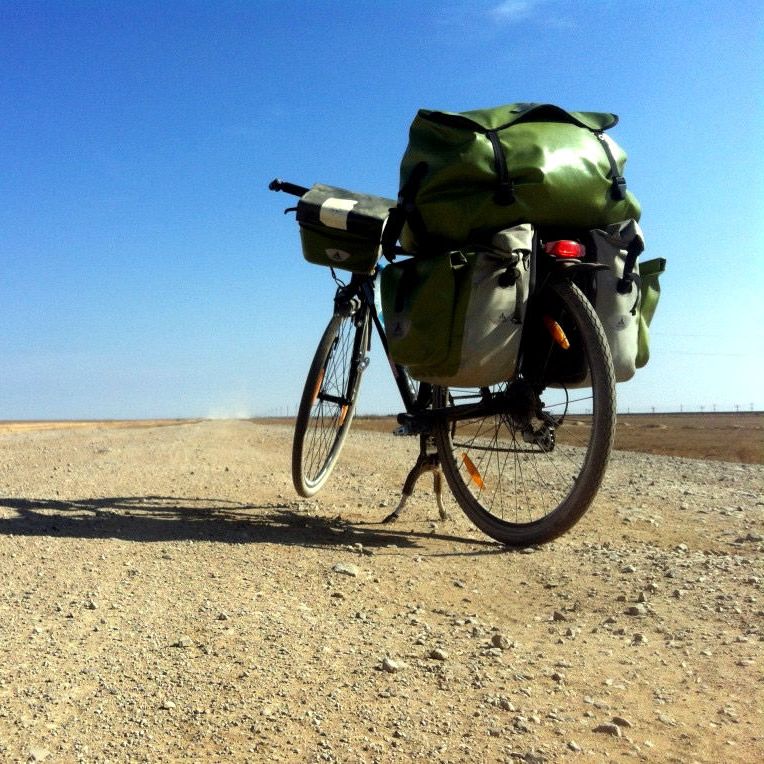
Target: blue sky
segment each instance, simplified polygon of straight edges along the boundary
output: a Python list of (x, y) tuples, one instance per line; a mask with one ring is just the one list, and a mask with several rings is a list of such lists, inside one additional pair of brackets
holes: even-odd
[[(281, 214), (289, 199), (266, 190), (275, 175), (307, 185), (318, 181), (394, 198), (409, 123), (419, 107), (461, 111), (517, 101), (553, 102), (570, 109), (614, 111), (622, 120), (611, 135), (630, 153), (626, 177), (642, 203), (648, 256), (665, 256), (669, 263), (652, 335), (652, 361), (630, 382), (619, 386), (620, 410), (764, 409), (762, 378), (763, 213), (762, 14), (759, 2), (554, 0), (374, 2), (18, 2), (0, 0), (0, 294), (4, 317), (0, 329), (0, 419), (237, 416), (294, 412), (314, 346), (330, 314), (333, 285), (327, 270), (303, 262), (294, 218)], [(393, 382), (378, 351), (361, 394), (361, 411), (397, 411)]]

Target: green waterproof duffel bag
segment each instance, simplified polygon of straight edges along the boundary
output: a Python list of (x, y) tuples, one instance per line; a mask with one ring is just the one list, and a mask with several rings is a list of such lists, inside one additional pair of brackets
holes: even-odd
[(407, 367), (413, 379), (451, 387), (477, 387), (490, 385), (508, 379), (515, 370), (529, 290), (533, 231), (529, 224), (500, 232), (494, 236), (490, 246), (465, 248), (429, 257), (413, 258), (384, 267), (381, 276), (383, 313), (390, 354), (394, 361)]
[(299, 225), (303, 254), (308, 262), (360, 273), (370, 273), (374, 268), (381, 254), (381, 239), (391, 208), (395, 207), (395, 202), (390, 199), (358, 193), (317, 183), (298, 201), (296, 214)]
[(635, 197), (627, 190), (623, 172), (627, 154), (603, 132), (617, 124), (618, 118), (613, 113), (569, 112), (550, 104), (512, 104), (496, 108), (456, 113), (420, 109), (411, 126), (409, 142), (401, 163), (399, 202), (400, 217), (405, 221), (400, 235), (402, 245), (412, 253), (457, 247), (518, 223), (530, 223), (540, 226), (563, 226), (589, 229), (640, 216), (640, 207)]

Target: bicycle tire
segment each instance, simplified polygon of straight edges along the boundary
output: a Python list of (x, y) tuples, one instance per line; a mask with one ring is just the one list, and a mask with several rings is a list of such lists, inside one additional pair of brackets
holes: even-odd
[[(568, 336), (573, 353), (580, 353), (585, 367), (579, 372), (577, 384), (591, 384), (576, 393), (591, 401), (591, 415), (572, 413), (568, 387), (549, 378), (552, 359), (567, 358), (546, 329), (533, 335), (534, 359), (545, 358), (544, 364), (536, 363), (535, 371), (524, 378), (522, 355), (518, 371), (510, 382), (489, 389), (465, 390), (435, 389), (434, 404), (436, 408), (476, 401), (474, 418), (436, 422), (433, 433), (446, 479), (456, 500), (469, 519), (486, 534), (505, 545), (519, 547), (545, 543), (569, 530), (589, 508), (601, 484), (612, 448), (615, 426), (615, 382), (612, 361), (604, 331), (591, 304), (574, 284), (562, 283), (549, 286), (546, 310), (550, 308)], [(526, 395), (531, 388), (536, 393), (534, 420), (518, 422), (519, 392)], [(534, 318), (526, 317), (526, 332), (529, 319), (540, 323), (541, 315), (537, 310)], [(484, 406), (487, 400), (493, 401), (490, 411)]]
[(331, 474), (341, 451), (353, 419), (368, 345), (370, 327), (368, 307), (351, 316), (334, 315), (330, 320), (320, 340), (307, 376), (295, 424), (292, 454), (292, 474), (294, 487), (299, 495), (307, 498), (317, 494)]

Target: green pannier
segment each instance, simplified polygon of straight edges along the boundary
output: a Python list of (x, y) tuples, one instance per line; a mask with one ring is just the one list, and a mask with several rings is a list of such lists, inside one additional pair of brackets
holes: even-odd
[(381, 239), (390, 211), (396, 204), (393, 200), (349, 191), (317, 183), (299, 199), (297, 206), (297, 219), (299, 223), (303, 255), (308, 262), (360, 273), (370, 273), (374, 268), (381, 254)]
[(633, 377), (637, 368), (643, 367), (649, 359), (649, 335), (648, 328), (656, 309), (660, 291), (658, 277), (665, 269), (665, 259), (659, 258), (641, 264), (636, 261), (644, 249), (644, 238), (638, 223), (632, 219), (590, 231), (588, 259), (609, 266), (607, 270), (597, 271), (591, 298), (609, 344), (617, 383), (627, 381)]
[(510, 378), (515, 370), (530, 282), (533, 230), (530, 225), (523, 225), (495, 234), (490, 247), (469, 247), (429, 257), (413, 258), (387, 266), (382, 270), (381, 281), (383, 313), (390, 354), (394, 361), (407, 367), (413, 379), (453, 387), (477, 387), (490, 385)]
[(589, 229), (640, 216), (640, 207), (635, 197), (627, 191), (623, 172), (626, 156), (622, 149), (603, 132), (617, 124), (616, 114), (589, 112), (569, 112), (550, 104), (512, 104), (501, 107), (460, 113), (420, 110), (411, 125), (409, 143), (401, 163), (399, 209), (405, 221), (400, 241), (410, 252), (435, 251), (458, 247), (516, 224), (528, 222), (538, 226), (563, 226)]
[(638, 347), (636, 362), (637, 368), (642, 368), (649, 361), (649, 328), (656, 310), (660, 295), (659, 276), (666, 271), (666, 258), (657, 258), (641, 264), (640, 269), (640, 301)]
[(601, 270), (596, 272), (594, 293), (592, 301), (605, 333), (611, 352), (616, 382), (628, 381), (635, 374), (639, 334), (639, 277), (640, 268), (637, 259), (644, 249), (644, 240), (639, 224), (631, 220), (614, 224), (604, 229), (595, 229), (590, 232), (592, 250), (589, 257), (599, 263), (608, 266), (608, 270)]

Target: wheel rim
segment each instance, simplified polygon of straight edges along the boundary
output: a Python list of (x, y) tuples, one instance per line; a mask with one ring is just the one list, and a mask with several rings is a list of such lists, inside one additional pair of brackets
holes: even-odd
[[(528, 525), (542, 520), (562, 504), (574, 488), (577, 477), (584, 472), (590, 453), (594, 429), (592, 412), (593, 400), (591, 390), (576, 390), (568, 401), (565, 389), (547, 389), (542, 397), (544, 418), (533, 416), (526, 423), (506, 412), (454, 422), (450, 428), (450, 447), (462, 487), (482, 511), (499, 521), (513, 525)], [(459, 405), (479, 402), (485, 393), (475, 390), (456, 389), (449, 391), (449, 403)], [(508, 385), (490, 388), (492, 397), (505, 395)]]
[(313, 393), (311, 406), (302, 447), (302, 470), (304, 483), (308, 489), (314, 489), (322, 483), (328, 475), (337, 457), (354, 412), (356, 383), (349, 391), (350, 378), (357, 328), (351, 319), (343, 319), (340, 324), (335, 338), (330, 347)]

